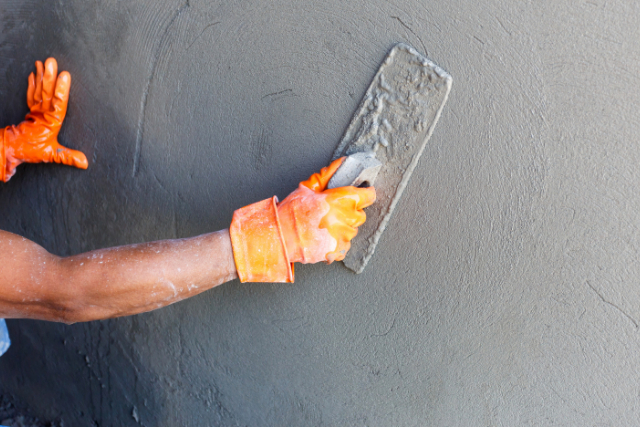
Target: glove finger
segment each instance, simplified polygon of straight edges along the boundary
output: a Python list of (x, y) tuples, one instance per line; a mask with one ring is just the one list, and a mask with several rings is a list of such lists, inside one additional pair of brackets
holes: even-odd
[(35, 77), (33, 72), (29, 75), (28, 79), (27, 100), (27, 104), (30, 110), (34, 105), (35, 103), (34, 99), (35, 89)]
[(359, 199), (356, 204), (356, 209), (360, 210), (365, 208), (371, 205), (375, 202), (376, 198), (376, 192), (374, 187), (370, 187), (366, 188), (353, 188), (353, 192), (359, 197)]
[(58, 75), (55, 87), (53, 98), (51, 102), (53, 113), (52, 113), (55, 118), (61, 122), (63, 121), (66, 114), (69, 96), (71, 77), (69, 73), (64, 71)]
[(53, 58), (48, 58), (45, 62), (44, 67), (44, 71), (42, 87), (42, 107), (43, 111), (49, 111), (51, 105), (51, 101), (54, 93), (58, 72), (58, 68), (57, 61)]
[(335, 160), (328, 166), (322, 169), (319, 173), (315, 173), (307, 180), (300, 183), (302, 185), (316, 192), (321, 192), (325, 190), (328, 183), (331, 178), (341, 165), (345, 159), (345, 156)]
[(86, 157), (82, 152), (75, 150), (69, 149), (58, 144), (59, 146), (55, 147), (52, 160), (57, 163), (61, 163), (67, 165), (76, 167), (82, 169), (88, 169), (88, 161)]
[(330, 234), (336, 239), (337, 243), (336, 249), (334, 251), (327, 253), (326, 258), (327, 262), (329, 263), (335, 260), (339, 261), (343, 259), (351, 246), (350, 242), (357, 234), (358, 230), (343, 223), (336, 224), (333, 224), (329, 230)]
[(327, 201), (332, 204), (334, 200), (339, 200), (342, 204), (346, 199), (353, 205), (353, 209), (357, 210), (361, 210), (369, 206), (375, 202), (376, 198), (376, 192), (374, 187), (361, 188), (350, 186), (340, 187), (327, 190), (323, 192), (327, 197)]
[(40, 61), (36, 61), (35, 65), (36, 65), (35, 89), (34, 96), (34, 104), (38, 104), (42, 102), (42, 83), (44, 70), (43, 67), (43, 63)]

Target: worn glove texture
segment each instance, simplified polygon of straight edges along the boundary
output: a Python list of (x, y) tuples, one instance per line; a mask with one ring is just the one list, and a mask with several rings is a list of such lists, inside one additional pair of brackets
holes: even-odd
[(343, 259), (350, 247), (350, 242), (357, 233), (357, 228), (365, 222), (366, 216), (363, 209), (373, 203), (376, 197), (374, 188), (343, 187), (326, 190), (327, 183), (345, 159), (341, 158), (299, 184), (301, 185), (279, 204), (276, 196), (235, 211), (230, 230), (234, 256), (239, 278), (243, 282), (294, 282), (293, 262), (314, 263), (321, 261), (328, 263)]
[(36, 74), (31, 73), (28, 79), (27, 104), (30, 110), (24, 121), (17, 125), (8, 126), (0, 131), (0, 180), (7, 182), (15, 173), (16, 167), (22, 163), (54, 162), (85, 169), (89, 166), (86, 157), (82, 152), (65, 148), (58, 143), (57, 138), (66, 114), (71, 80), (70, 74), (65, 71), (58, 74), (58, 67), (55, 58), (48, 58), (44, 64), (40, 61), (36, 61)]

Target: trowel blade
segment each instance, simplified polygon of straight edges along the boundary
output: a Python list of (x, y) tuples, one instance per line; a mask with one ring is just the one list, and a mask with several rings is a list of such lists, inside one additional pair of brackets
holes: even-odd
[(376, 74), (334, 154), (333, 159), (358, 153), (374, 153), (382, 165), (375, 182), (377, 201), (366, 210), (367, 220), (360, 228), (344, 261), (345, 266), (357, 273), (361, 273), (374, 253), (376, 246), (431, 135), (447, 99), (452, 83), (451, 75), (419, 53), (411, 46), (401, 43), (392, 48)]

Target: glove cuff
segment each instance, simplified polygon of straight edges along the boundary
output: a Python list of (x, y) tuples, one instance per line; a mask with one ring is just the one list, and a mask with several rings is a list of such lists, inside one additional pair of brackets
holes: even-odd
[(289, 260), (278, 216), (277, 203), (277, 197), (273, 197), (244, 207), (235, 211), (233, 217), (230, 228), (230, 233), (235, 263), (240, 282), (286, 282), (290, 283), (294, 281), (294, 272), (293, 265)]

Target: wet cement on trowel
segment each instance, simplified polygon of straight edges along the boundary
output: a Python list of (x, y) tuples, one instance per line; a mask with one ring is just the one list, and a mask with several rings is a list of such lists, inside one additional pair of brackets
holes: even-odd
[(59, 142), (87, 153), (91, 165), (85, 172), (54, 165), (24, 165), (7, 185), (0, 185), (0, 227), (31, 239), (58, 255), (163, 238), (186, 237), (228, 227), (234, 209), (277, 194), (282, 199), (312, 173), (327, 165), (388, 50), (399, 41), (410, 44), (453, 76), (456, 82), (436, 127), (365, 271), (358, 276), (338, 263), (296, 267), (296, 284), (284, 285), (231, 283), (150, 314), (70, 326), (32, 321), (7, 321), (13, 345), (0, 360), (0, 394), (13, 394), (40, 419), (64, 419), (66, 426), (567, 426), (635, 426), (640, 417), (638, 399), (640, 296), (639, 289), (640, 127), (638, 119), (640, 54), (637, 3), (624, 0), (559, 2), (378, 0), (328, 1), (173, 1), (1, 0), (0, 9), (0, 122), (16, 123), (25, 116), (27, 79), (35, 60), (51, 55), (73, 76), (70, 105)]
[(420, 54), (412, 47), (402, 43), (394, 46), (381, 65), (334, 154), (333, 159), (358, 153), (368, 153), (383, 164), (375, 179), (376, 203), (366, 210), (367, 220), (359, 229), (357, 238), (352, 241), (352, 245), (343, 262), (349, 268), (358, 273), (362, 272), (372, 256), (381, 237), (433, 131), (448, 97), (452, 82), (451, 76), (438, 66)]

